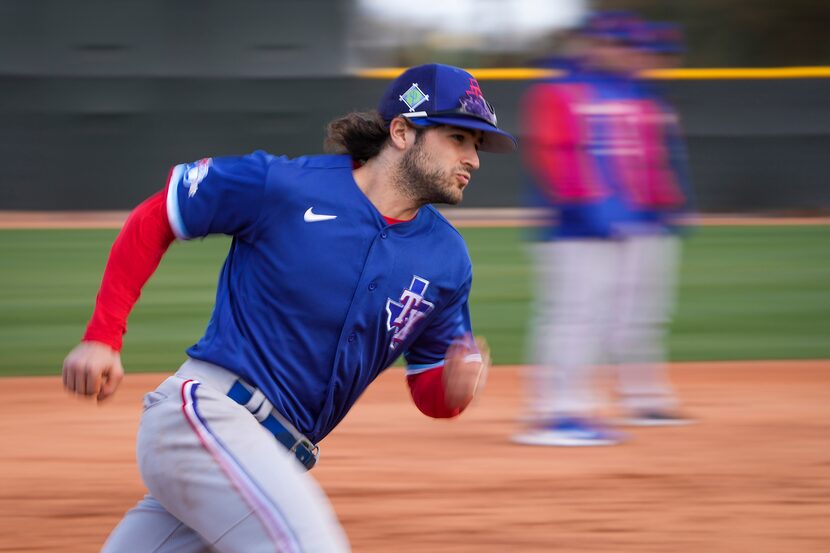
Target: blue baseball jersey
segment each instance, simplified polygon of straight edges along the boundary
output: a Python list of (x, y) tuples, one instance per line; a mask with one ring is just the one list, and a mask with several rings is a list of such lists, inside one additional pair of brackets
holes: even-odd
[(472, 277), (471, 261), (462, 237), (432, 206), (422, 207), (412, 221), (389, 225), (355, 183), (349, 156), (312, 156), (290, 159), (259, 151), (245, 156), (207, 159), (174, 167), (168, 184), (167, 213), (176, 237), (186, 240), (220, 232), (234, 237), (219, 277), (213, 313), (203, 337), (187, 351), (191, 357), (226, 367), (258, 387), (279, 411), (314, 443), (330, 432), (379, 373), (404, 354), (410, 374), (440, 366), (451, 341), (471, 332), (468, 299)]

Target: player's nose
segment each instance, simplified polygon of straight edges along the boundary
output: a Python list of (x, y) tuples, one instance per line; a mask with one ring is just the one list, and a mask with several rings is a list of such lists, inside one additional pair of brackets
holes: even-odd
[(464, 156), (461, 162), (472, 171), (478, 170), (480, 166), (480, 161), (477, 148), (473, 145), (470, 145), (470, 147), (466, 148), (465, 147)]

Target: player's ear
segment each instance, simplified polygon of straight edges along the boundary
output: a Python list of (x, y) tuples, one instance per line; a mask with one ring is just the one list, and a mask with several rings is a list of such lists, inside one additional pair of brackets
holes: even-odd
[(414, 142), (415, 132), (411, 125), (407, 122), (405, 118), (400, 116), (394, 118), (390, 123), (389, 131), (392, 144), (396, 149), (405, 150), (408, 142)]

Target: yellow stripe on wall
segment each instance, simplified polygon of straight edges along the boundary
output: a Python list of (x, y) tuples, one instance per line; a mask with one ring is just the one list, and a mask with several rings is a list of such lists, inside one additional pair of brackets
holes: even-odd
[[(702, 80), (733, 79), (787, 79), (810, 78), (830, 78), (830, 67), (820, 67), (743, 68), (691, 68), (658, 70), (643, 72), (645, 77), (664, 80)], [(483, 80), (529, 80), (552, 77), (562, 75), (562, 71), (550, 69), (520, 67), (518, 68), (490, 68), (468, 69), (476, 78)], [(356, 70), (354, 74), (361, 78), (390, 80), (395, 78), (407, 68), (399, 68), (373, 68)]]
[(701, 80), (712, 79), (783, 79), (806, 78), (825, 78), (830, 77), (830, 67), (781, 67), (779, 68), (703, 68), (695, 69), (691, 68), (681, 69), (660, 70), (645, 72), (645, 76), (658, 79), (697, 79)]
[[(529, 80), (552, 77), (560, 75), (564, 72), (549, 69), (527, 68), (519, 67), (521, 68), (490, 68), (468, 69), (466, 70), (478, 79), (485, 80)], [(408, 68), (400, 67), (398, 68), (378, 68), (360, 69), (355, 71), (356, 75), (361, 78), (390, 80), (396, 78)]]

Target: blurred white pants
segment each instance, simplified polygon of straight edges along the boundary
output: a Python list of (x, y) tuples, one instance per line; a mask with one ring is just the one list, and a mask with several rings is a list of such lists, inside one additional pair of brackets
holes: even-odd
[(565, 240), (540, 243), (533, 246), (536, 268), (535, 316), (531, 329), (533, 360), (527, 379), (528, 416), (535, 418), (558, 416), (590, 416), (605, 403), (596, 383), (599, 366), (612, 362), (615, 369), (621, 405), (629, 409), (671, 408), (674, 404), (673, 393), (665, 376), (663, 341), (673, 302), (679, 244), (676, 237), (647, 235), (618, 240)]
[(666, 333), (674, 308), (680, 247), (679, 239), (671, 235), (645, 235), (631, 237), (622, 241), (615, 295), (616, 302), (608, 342), (610, 360), (614, 363), (617, 380), (617, 389), (622, 407), (629, 410), (674, 409), (675, 397), (666, 374), (665, 359), (665, 345)]

